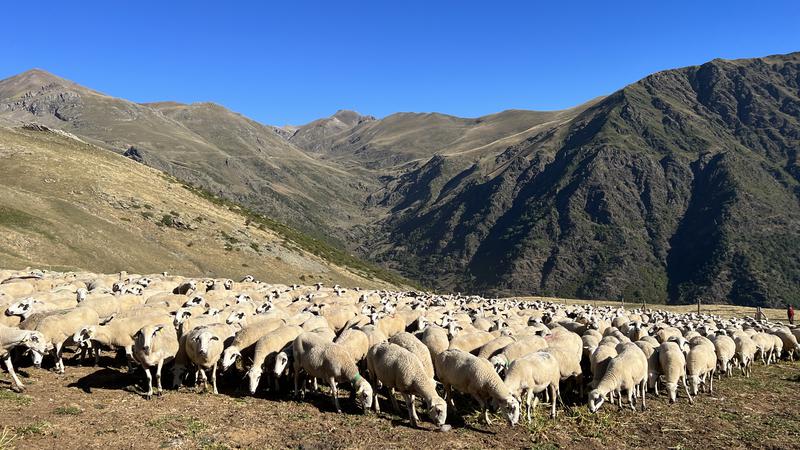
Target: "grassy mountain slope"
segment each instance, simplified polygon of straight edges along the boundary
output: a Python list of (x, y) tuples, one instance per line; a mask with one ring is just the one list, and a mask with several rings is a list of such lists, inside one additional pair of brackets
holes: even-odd
[(89, 141), (119, 153), (125, 152), (138, 160), (187, 182), (251, 207), (267, 212), (273, 217), (319, 235), (333, 234), (360, 219), (358, 206), (366, 195), (367, 184), (347, 171), (315, 160), (280, 136), (274, 127), (265, 126), (212, 103), (185, 105), (172, 102), (140, 104), (105, 95), (39, 70), (32, 70), (0, 82), (0, 121), (12, 125), (34, 122), (73, 133)]
[[(165, 271), (200, 276), (240, 277), (247, 273), (272, 282), (294, 283), (299, 281), (368, 286), (389, 286), (372, 267), (357, 264), (349, 269), (342, 266), (352, 262), (337, 252), (328, 253), (325, 245), (272, 222), (255, 216), (207, 195), (199, 195), (170, 176), (60, 132), (0, 127), (0, 258), (5, 268), (32, 266), (112, 272), (122, 270), (145, 273)], [(328, 255), (327, 260), (312, 253)]]
[(402, 197), (424, 198), (420, 204), (389, 218), (384, 225), (383, 255), (434, 283), (471, 290), (511, 293), (529, 291), (555, 295), (681, 302), (702, 301), (762, 305), (800, 301), (796, 289), (800, 282), (800, 180), (796, 157), (800, 143), (800, 53), (760, 59), (736, 61), (716, 60), (700, 66), (656, 73), (611, 95), (568, 121), (546, 129), (488, 162), (474, 165), (450, 179), (447, 198), (429, 195), (431, 182), (445, 162), (433, 159), (406, 178), (422, 181)]

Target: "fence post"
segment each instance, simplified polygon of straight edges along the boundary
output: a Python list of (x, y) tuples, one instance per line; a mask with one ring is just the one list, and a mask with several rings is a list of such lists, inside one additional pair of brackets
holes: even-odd
[(697, 313), (700, 314), (701, 308), (701, 302), (700, 298), (698, 298), (697, 303)]

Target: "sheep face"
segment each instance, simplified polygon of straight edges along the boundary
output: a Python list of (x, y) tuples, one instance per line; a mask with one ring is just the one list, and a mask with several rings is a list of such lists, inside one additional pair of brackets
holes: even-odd
[(200, 333), (193, 337), (193, 339), (197, 345), (198, 351), (199, 354), (204, 356), (208, 355), (210, 346), (212, 341), (219, 341), (219, 337), (208, 331), (205, 331)]
[(152, 346), (153, 338), (165, 327), (162, 325), (151, 325), (143, 328), (137, 333), (136, 337), (138, 346), (145, 354), (149, 354), (150, 350)]
[(88, 294), (88, 290), (84, 288), (78, 288), (76, 292), (77, 297), (76, 299), (79, 303), (83, 301), (87, 298)]
[(431, 403), (428, 412), (430, 418), (433, 423), (440, 427), (444, 425), (446, 421), (447, 413), (447, 404), (443, 399), (439, 398), (434, 398)]
[(493, 366), (495, 371), (502, 377), (503, 377), (506, 371), (508, 362), (504, 356), (500, 355), (495, 355), (489, 360)]
[(501, 409), (508, 421), (511, 426), (515, 425), (519, 422), (520, 412), (520, 403), (512, 396), (508, 396), (501, 405)]
[(253, 365), (247, 373), (249, 388), (250, 395), (254, 395), (256, 391), (260, 381), (261, 375), (262, 377), (263, 370), (261, 366)]
[(588, 408), (591, 413), (596, 413), (604, 402), (606, 397), (596, 390), (594, 390), (589, 393), (588, 398)]
[(373, 396), (373, 390), (370, 384), (364, 380), (359, 385), (356, 392), (356, 400), (358, 404), (362, 405), (365, 412), (369, 410), (372, 406)]
[(26, 317), (31, 311), (35, 300), (28, 298), (12, 304), (7, 308), (5, 312), (6, 316), (11, 316), (18, 315), (16, 316)]
[(185, 321), (192, 315), (190, 310), (187, 308), (180, 308), (175, 314), (174, 322), (176, 326), (181, 324)]
[(46, 340), (44, 336), (41, 332), (37, 331), (30, 331), (23, 341), (22, 344), (28, 348), (28, 349), (32, 350), (34, 354), (42, 354), (46, 352), (47, 348), (47, 344)]
[(701, 378), (695, 374), (691, 376), (687, 376), (687, 380), (689, 387), (690, 393), (694, 396), (698, 395), (701, 383)]
[(273, 372), (274, 376), (278, 377), (282, 374), (288, 365), (289, 361), (288, 353), (282, 351), (277, 354), (275, 360), (275, 364)]
[(90, 341), (95, 334), (96, 330), (94, 326), (88, 326), (82, 328), (74, 334), (72, 339), (76, 344), (81, 345), (85, 343)]
[(665, 383), (666, 389), (668, 393), (670, 403), (674, 403), (676, 402), (677, 394), (677, 390), (678, 386), (677, 383)]
[(223, 351), (222, 360), (222, 369), (226, 370), (235, 363), (235, 362), (242, 354), (236, 349), (232, 347), (228, 347)]
[(230, 314), (226, 320), (226, 323), (230, 325), (240, 323), (244, 321), (245, 317), (245, 313), (242, 311), (235, 311)]

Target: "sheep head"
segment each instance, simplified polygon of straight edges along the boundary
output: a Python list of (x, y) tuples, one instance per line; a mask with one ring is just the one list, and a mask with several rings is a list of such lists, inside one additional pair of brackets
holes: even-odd
[(289, 355), (284, 351), (280, 351), (276, 356), (275, 361), (275, 365), (273, 371), (273, 375), (277, 377), (280, 376), (288, 365), (289, 361)]
[(429, 405), (428, 414), (432, 422), (433, 422), (440, 427), (444, 425), (446, 421), (447, 413), (447, 405), (446, 401), (436, 395), (431, 401), (431, 404)]
[(606, 397), (596, 389), (591, 391), (588, 395), (588, 408), (591, 413), (596, 413), (604, 402)]
[(512, 396), (507, 396), (501, 404), (501, 409), (503, 413), (506, 417), (510, 425), (515, 425), (519, 422), (520, 414), (520, 405), (519, 401)]

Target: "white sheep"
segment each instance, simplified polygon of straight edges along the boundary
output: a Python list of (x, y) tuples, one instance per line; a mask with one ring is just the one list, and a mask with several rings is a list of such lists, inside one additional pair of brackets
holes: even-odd
[(56, 362), (56, 371), (62, 375), (64, 372), (64, 366), (62, 356), (62, 352), (65, 345), (82, 326), (99, 324), (99, 317), (96, 311), (90, 308), (79, 307), (60, 314), (45, 317), (38, 323), (35, 329), (43, 334), (47, 343), (47, 347), (55, 358)]
[(162, 374), (162, 369), (165, 363), (173, 359), (178, 351), (179, 344), (176, 331), (171, 323), (165, 323), (145, 326), (136, 333), (133, 353), (136, 360), (140, 363), (144, 370), (147, 379), (148, 389), (146, 393), (146, 398), (150, 399), (153, 394), (153, 381), (150, 369), (156, 366), (156, 373), (157, 395), (160, 395), (163, 391), (161, 380)]
[(646, 386), (648, 375), (648, 369), (647, 358), (639, 347), (632, 343), (624, 343), (617, 347), (618, 355), (609, 362), (606, 372), (595, 388), (589, 394), (588, 404), (590, 412), (595, 413), (605, 400), (605, 396), (611, 392), (615, 392), (618, 397), (619, 407), (622, 408), (621, 392), (626, 390), (631, 409), (635, 410), (635, 400), (637, 389), (640, 393), (642, 398), (641, 405), (643, 411), (646, 406)]
[(713, 378), (717, 363), (717, 358), (713, 344), (707, 343), (703, 343), (698, 345), (693, 346), (686, 358), (686, 374), (691, 393), (696, 396), (700, 390), (702, 384), (704, 387), (707, 379), (708, 381), (708, 389), (709, 393), (713, 393)]
[[(253, 363), (247, 373), (250, 394), (255, 394), (265, 366), (270, 358), (273, 358), (303, 332), (302, 328), (298, 326), (285, 326), (272, 331), (259, 339), (256, 343), (254, 352)], [(277, 377), (276, 379), (276, 391), (277, 389)]]
[(10, 351), (21, 346), (38, 352), (42, 354), (46, 352), (46, 341), (44, 335), (38, 331), (22, 330), (15, 328), (0, 326), (0, 359), (3, 359), (5, 365), (14, 382), (13, 390), (20, 392), (25, 388), (24, 384), (20, 381), (13, 367)]
[(479, 403), (482, 410), (485, 422), (491, 424), (488, 414), (489, 401), (494, 400), (498, 402), (509, 423), (513, 425), (519, 422), (520, 407), (519, 403), (511, 393), (495, 370), (491, 363), (483, 359), (458, 349), (449, 349), (437, 355), (434, 361), (436, 372), (445, 388), (446, 400), (454, 407), (452, 388), (471, 396)]
[(732, 376), (732, 364), (731, 362), (736, 352), (736, 344), (733, 339), (726, 335), (717, 335), (713, 337), (713, 342), (717, 359), (718, 372), (720, 379), (723, 373), (729, 377)]
[[(336, 410), (341, 414), (341, 409), (338, 399), (338, 383), (349, 382), (355, 390), (357, 402), (361, 402), (366, 412), (371, 406), (373, 391), (371, 385), (360, 375), (357, 367), (348, 352), (341, 346), (320, 337), (315, 333), (304, 332), (293, 341), (295, 395), (298, 395), (298, 385), (300, 369), (304, 370), (309, 376), (327, 381), (331, 389)], [(303, 387), (303, 397), (305, 394), (305, 381)]]
[[(414, 404), (414, 396), (420, 396), (427, 407), (430, 418), (440, 429), (444, 429), (447, 412), (447, 404), (436, 392), (434, 379), (428, 375), (420, 362), (418, 357), (404, 347), (388, 342), (385, 342), (371, 347), (367, 356), (368, 369), (377, 390), (379, 383), (389, 388), (391, 399), (396, 408), (395, 390), (404, 396), (409, 416), (412, 426), (416, 427), (418, 419)], [(376, 392), (373, 404), (376, 412), (381, 412)]]
[(418, 339), (412, 334), (405, 332), (401, 332), (389, 338), (389, 342), (400, 346), (411, 352), (413, 354), (419, 359), (426, 374), (429, 378), (433, 379), (434, 375), (434, 369), (428, 348)]
[(195, 364), (198, 369), (197, 374), (202, 377), (203, 385), (203, 391), (207, 390), (207, 384), (208, 378), (206, 374), (206, 370), (211, 370), (211, 381), (214, 394), (218, 394), (216, 378), (217, 372), (217, 365), (223, 350), (225, 341), (234, 335), (234, 329), (229, 324), (221, 324), (208, 325), (195, 328), (183, 338), (183, 343), (188, 360)]
[[(526, 406), (527, 420), (531, 423), (531, 410), (535, 408), (539, 398), (534, 395), (549, 389), (551, 403), (550, 418), (556, 418), (556, 401), (559, 397), (559, 385), (561, 378), (561, 373), (558, 362), (552, 354), (544, 351), (529, 354), (512, 362), (506, 372), (504, 381), (509, 390), (522, 405), (523, 399)], [(526, 397), (522, 398), (523, 393)]]
[(225, 371), (241, 357), (243, 351), (250, 348), (262, 337), (276, 329), (285, 325), (285, 320), (277, 318), (265, 318), (267, 319), (254, 320), (236, 334), (233, 341), (230, 346), (224, 349), (222, 359), (222, 370)]
[(676, 343), (667, 341), (661, 344), (657, 353), (663, 378), (669, 398), (670, 403), (675, 403), (677, 395), (677, 386), (682, 378), (685, 391), (691, 405), (693, 400), (689, 390), (686, 378), (686, 358), (684, 354)]

